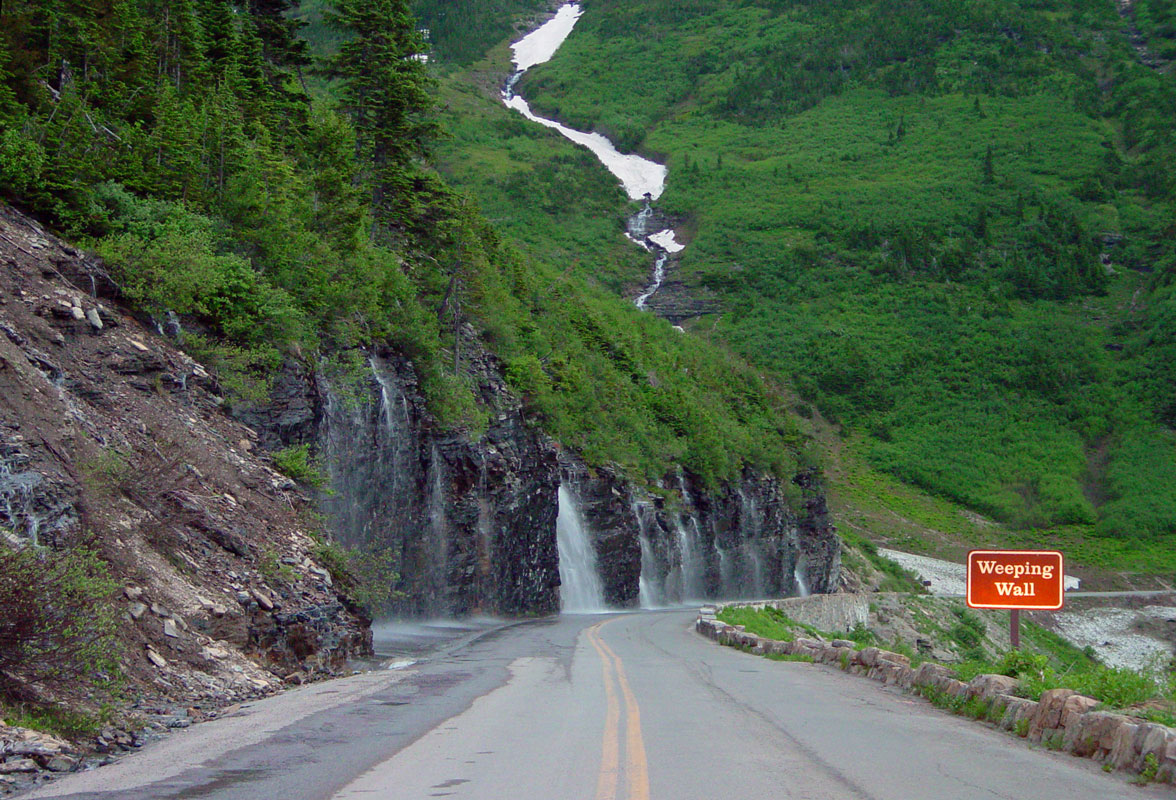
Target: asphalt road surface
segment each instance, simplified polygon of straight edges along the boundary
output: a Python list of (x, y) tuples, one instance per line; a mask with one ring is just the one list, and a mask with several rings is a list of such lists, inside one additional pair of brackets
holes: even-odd
[(305, 687), (251, 704), (235, 715), (185, 729), (111, 766), (66, 778), (26, 796), (97, 800), (195, 799), (228, 800), (391, 800), (440, 797), (488, 800), (734, 800), (738, 798), (794, 798), (798, 800), (1109, 800), (1173, 796), (1170, 787), (1137, 787), (1085, 760), (1045, 750), (979, 723), (958, 718), (869, 680), (818, 665), (772, 661), (719, 646), (692, 632), (693, 612), (673, 612), (561, 617), (472, 631), (400, 670), (381, 670)]

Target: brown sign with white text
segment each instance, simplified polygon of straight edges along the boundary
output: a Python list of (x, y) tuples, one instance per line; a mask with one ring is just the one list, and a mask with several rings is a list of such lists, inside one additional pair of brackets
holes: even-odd
[(967, 605), (973, 608), (991, 609), (1058, 610), (1064, 605), (1064, 566), (1062, 553), (1054, 551), (1002, 551), (978, 550), (969, 552), (967, 576)]

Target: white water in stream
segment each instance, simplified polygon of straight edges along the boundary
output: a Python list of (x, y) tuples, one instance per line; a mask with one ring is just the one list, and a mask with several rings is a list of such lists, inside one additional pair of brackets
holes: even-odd
[(598, 572), (596, 554), (581, 516), (575, 496), (562, 484), (558, 491), (558, 514), (556, 526), (560, 581), (561, 611), (569, 613), (594, 613), (606, 610), (602, 584)]
[[(554, 120), (543, 118), (534, 113), (525, 99), (515, 93), (514, 88), (524, 73), (532, 67), (549, 61), (571, 33), (583, 12), (579, 4), (571, 2), (561, 7), (552, 19), (511, 46), (516, 70), (508, 82), (502, 94), (504, 103), (533, 122), (555, 130), (573, 142), (588, 148), (621, 183), (630, 199), (647, 201), (645, 213), (653, 213), (647, 202), (659, 198), (664, 191), (668, 170), (665, 166), (633, 154), (621, 154), (609, 139), (599, 133), (577, 131)], [(673, 230), (666, 229), (646, 237), (657, 253), (652, 282), (636, 301), (638, 309), (645, 309), (648, 300), (660, 289), (665, 276), (665, 265), (669, 255), (683, 250), (684, 246), (676, 241)], [(634, 239), (642, 246), (650, 249), (643, 241)]]

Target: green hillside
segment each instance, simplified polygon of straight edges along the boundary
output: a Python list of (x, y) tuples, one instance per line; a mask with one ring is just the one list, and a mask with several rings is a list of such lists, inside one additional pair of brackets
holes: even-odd
[[(450, 188), (429, 160), (442, 134), (436, 84), (420, 55), (428, 48), (404, 2), (309, 3), (298, 20), (288, 0), (259, 0), (241, 8), (227, 0), (202, 0), (158, 7), (103, 0), (82, 4), (4, 3), (0, 30), (0, 196), (48, 222), (102, 255), (123, 297), (149, 315), (173, 311), (185, 317), (184, 346), (214, 370), (230, 402), (257, 402), (283, 360), (299, 359), (348, 376), (362, 363), (357, 347), (391, 345), (412, 358), (433, 411), (443, 424), (476, 434), (488, 420), (469, 373), (470, 337), (503, 360), (506, 375), (547, 430), (594, 465), (612, 464), (639, 481), (653, 481), (684, 464), (711, 484), (737, 475), (745, 464), (791, 476), (801, 455), (800, 439), (778, 395), (759, 375), (718, 348), (679, 334), (567, 265), (576, 243), (534, 251), (504, 239), (469, 198)], [(603, 215), (622, 206), (614, 191), (602, 201)], [(633, 254), (615, 247), (611, 257), (631, 266)], [(588, 176), (598, 191), (609, 185), (597, 176)]]
[[(1176, 76), (1142, 62), (1113, 3), (1096, 0), (954, 3), (920, 0), (872, 2), (592, 0), (575, 31), (553, 61), (529, 71), (521, 88), (536, 109), (577, 127), (604, 131), (622, 146), (667, 160), (671, 181), (660, 206), (681, 218), (690, 245), (682, 262), (689, 282), (719, 294), (724, 312), (688, 327), (769, 369), (851, 434), (858, 471), (888, 476), (998, 521), (1021, 543), (1079, 543), (1091, 563), (1160, 572), (1176, 572), (1176, 366), (1176, 234), (1173, 199), (1176, 188)], [(438, 151), (443, 165), (498, 218), (523, 220), (534, 249), (591, 251), (603, 214), (586, 212), (609, 195), (570, 177), (576, 156), (553, 138), (485, 108), (476, 126), (470, 110), (493, 96), (484, 76), (506, 66), (501, 46), (473, 68), (445, 73), (468, 88), (446, 88), (455, 136)], [(1168, 4), (1136, 3), (1136, 23), (1161, 54)], [(597, 279), (606, 287), (632, 286), (641, 278), (618, 260), (605, 261)], [(562, 215), (556, 232), (535, 224), (538, 204)], [(857, 503), (887, 504), (891, 494), (868, 501), (856, 487)]]

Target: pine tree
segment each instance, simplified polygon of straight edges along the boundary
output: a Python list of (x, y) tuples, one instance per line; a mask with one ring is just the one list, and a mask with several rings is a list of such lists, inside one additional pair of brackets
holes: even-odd
[(369, 166), (373, 213), (378, 224), (402, 227), (411, 201), (410, 192), (414, 170), (413, 159), (426, 152), (429, 141), (438, 131), (437, 123), (428, 116), (434, 105), (429, 92), (431, 85), (423, 60), (425, 43), (415, 28), (406, 0), (337, 0), (331, 23), (350, 35), (331, 63), (330, 74), (343, 80), (342, 106), (355, 125), (357, 156), (361, 164)]

